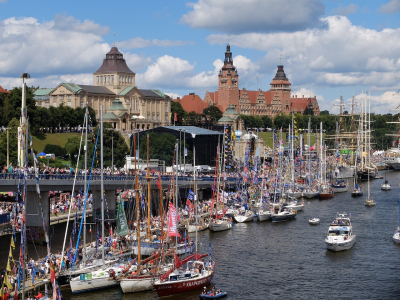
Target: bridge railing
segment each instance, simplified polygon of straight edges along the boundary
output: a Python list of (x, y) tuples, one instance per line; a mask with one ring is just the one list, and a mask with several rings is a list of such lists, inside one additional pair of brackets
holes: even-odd
[[(74, 180), (75, 175), (71, 174), (39, 174), (39, 180)], [(104, 174), (104, 180), (110, 181), (114, 180), (119, 181), (135, 181), (135, 175), (110, 175)], [(18, 173), (0, 173), (0, 180), (5, 179), (24, 180), (24, 174)], [(214, 177), (196, 177), (196, 182), (210, 182), (214, 181)], [(178, 176), (178, 181), (193, 181), (193, 176)], [(91, 180), (101, 180), (101, 174), (91, 175)], [(169, 181), (172, 177), (164, 175), (160, 177), (162, 181)], [(27, 174), (27, 180), (35, 180), (35, 175), (33, 174)], [(77, 180), (82, 181), (84, 180), (85, 176), (80, 174), (76, 176)], [(227, 177), (225, 181), (235, 181), (238, 179), (235, 177)], [(146, 176), (139, 175), (139, 180), (143, 180), (146, 179)]]

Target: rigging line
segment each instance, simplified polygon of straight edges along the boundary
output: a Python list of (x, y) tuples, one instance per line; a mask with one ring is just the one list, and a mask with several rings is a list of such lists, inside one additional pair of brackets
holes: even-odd
[[(87, 187), (86, 186), (85, 201), (83, 211), (83, 215), (84, 213), (85, 215), (87, 202), (89, 189), (90, 186), (91, 178), (93, 171), (93, 166), (95, 158), (95, 155), (93, 155), (91, 170)], [(72, 261), (71, 271), (73, 271), (74, 264), (76, 260), (76, 256), (78, 251), (80, 237), (83, 225), (83, 222), (84, 218), (81, 218), (81, 220), (78, 237), (77, 236), (77, 241), (75, 253), (73, 263)], [(98, 141), (99, 137), (100, 128), (99, 126), (98, 131), (94, 152), (96, 152), (97, 148)], [(86, 245), (83, 246), (86, 247)]]
[[(70, 216), (72, 207), (72, 201), (74, 194), (75, 187), (77, 175), (78, 173), (79, 163), (81, 150), (82, 146), (83, 138), (83, 131), (82, 129), (80, 145), (78, 155), (77, 161), (75, 174), (72, 191), (71, 192), (70, 202), (68, 216), (66, 228), (66, 232), (64, 238), (63, 246), (62, 251), (62, 261), (64, 261), (64, 254), (65, 246), (68, 230), (70, 220)], [(85, 122), (87, 122), (87, 114), (85, 114), (85, 117), (83, 126), (85, 126)], [(87, 127), (88, 126), (84, 127), (87, 128)]]

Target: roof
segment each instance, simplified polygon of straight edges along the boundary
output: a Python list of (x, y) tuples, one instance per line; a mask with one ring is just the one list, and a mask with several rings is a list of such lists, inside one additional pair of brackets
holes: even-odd
[(152, 91), (158, 95), (163, 98), (165, 98), (170, 97), (159, 90), (152, 89), (151, 91)]
[(72, 83), (61, 83), (61, 85), (62, 85), (71, 91), (71, 92), (76, 93), (80, 92), (83, 88), (76, 84)]
[(188, 113), (193, 111), (198, 114), (203, 113), (203, 111), (205, 107), (204, 105), (205, 103), (199, 96), (195, 94), (190, 94), (192, 95), (186, 95), (181, 98), (183, 99), (177, 99), (173, 101), (179, 102), (184, 110)]
[(232, 118), (231, 118), (228, 116), (224, 116), (222, 117), (217, 121), (220, 122), (232, 122), (233, 121)]
[(5, 94), (7, 94), (11, 92), (6, 90), (0, 86), (0, 93)]
[(218, 104), (218, 91), (214, 92), (208, 92), (207, 91), (206, 96), (209, 95), (210, 98), (214, 105), (215, 103), (215, 105)]
[(103, 120), (118, 120), (118, 117), (112, 112), (107, 112), (103, 114)]
[(293, 113), (296, 109), (297, 112), (301, 112), (301, 111), (306, 109), (310, 102), (311, 98), (290, 98), (290, 109)]
[[(49, 95), (50, 92), (53, 91), (53, 88), (49, 89), (45, 88), (41, 89), (36, 90), (34, 93), (33, 92), (34, 96), (45, 96)], [(1, 86), (0, 88), (0, 93), (1, 91)]]
[(138, 90), (143, 96), (143, 97), (160, 98), (165, 98), (161, 96), (157, 93), (152, 90), (138, 89)]
[(274, 97), (275, 92), (269, 91), (265, 91), (267, 92), (263, 92), (265, 99), (267, 105), (271, 105), (273, 97)]
[(109, 111), (116, 111), (118, 110), (123, 111), (127, 111), (127, 110), (123, 105), (121, 101), (117, 98), (112, 102), (112, 105), (106, 110)]
[(181, 130), (185, 130), (185, 132), (191, 134), (193, 138), (197, 135), (222, 135), (223, 133), (216, 131), (211, 130), (198, 127), (194, 126), (160, 126), (163, 128), (179, 131)]
[(231, 104), (230, 104), (227, 109), (224, 113), (223, 115), (238, 115), (240, 114), (236, 111), (235, 107)]
[(106, 57), (103, 61), (103, 63), (101, 66), (94, 74), (111, 73), (122, 73), (135, 74), (135, 73), (131, 71), (127, 65), (125, 60), (123, 57), (122, 52), (121, 54), (117, 48), (118, 47), (112, 47), (110, 51), (107, 53)]
[(274, 82), (276, 80), (283, 80), (288, 81), (288, 80), (285, 73), (283, 67), (284, 69), (283, 65), (278, 65), (277, 70), (277, 72), (274, 78), (273, 77)]
[(124, 96), (134, 88), (135, 87), (126, 87), (125, 89), (121, 91), (118, 95), (123, 96)]
[(99, 86), (85, 85), (77, 85), (86, 91), (87, 93), (94, 94), (105, 94), (114, 95), (116, 94), (107, 88), (103, 86)]
[(257, 98), (259, 94), (259, 91), (252, 91), (244, 89), (239, 91), (239, 97), (242, 98), (244, 93), (247, 93), (249, 100), (251, 104), (251, 105), (255, 105), (256, 103)]

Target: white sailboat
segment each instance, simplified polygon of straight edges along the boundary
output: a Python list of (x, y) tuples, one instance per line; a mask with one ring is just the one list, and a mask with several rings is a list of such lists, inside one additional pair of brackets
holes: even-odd
[[(116, 280), (116, 276), (126, 267), (119, 264), (110, 267), (106, 267), (104, 258), (105, 256), (104, 250), (106, 249), (102, 246), (102, 268), (98, 270), (84, 274), (80, 274), (79, 276), (75, 277), (70, 280), (70, 285), (72, 293), (76, 294), (77, 293), (87, 292), (100, 289), (116, 286), (118, 285), (118, 281)], [(100, 114), (101, 116), (100, 130), (101, 138), (101, 191), (104, 191), (103, 173), (103, 106), (101, 106)], [(102, 241), (105, 241), (104, 234), (104, 193), (101, 193), (101, 199), (102, 233)]]

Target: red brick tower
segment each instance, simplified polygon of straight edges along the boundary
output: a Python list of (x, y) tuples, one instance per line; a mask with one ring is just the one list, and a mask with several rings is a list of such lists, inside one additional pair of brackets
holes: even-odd
[(239, 91), (238, 84), (239, 76), (236, 69), (233, 64), (232, 53), (230, 50), (230, 45), (228, 44), (226, 48), (224, 63), (224, 65), (220, 71), (218, 77), (219, 81), (218, 94), (218, 104), (223, 108), (223, 112), (225, 112), (229, 105), (232, 104), (238, 112), (239, 108)]

